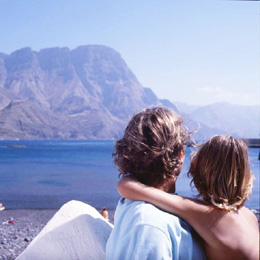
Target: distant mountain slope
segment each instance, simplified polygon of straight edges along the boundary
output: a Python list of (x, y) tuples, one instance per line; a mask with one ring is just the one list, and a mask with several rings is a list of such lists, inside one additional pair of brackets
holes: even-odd
[[(73, 50), (66, 48), (50, 48), (36, 52), (27, 47), (14, 52), (10, 56), (0, 52), (0, 138), (5, 139), (9, 138), (44, 139), (48, 138), (85, 139), (110, 139), (119, 137), (130, 117), (144, 108), (154, 106), (163, 106), (151, 89), (143, 87), (118, 53), (109, 47), (97, 45), (79, 46)], [(172, 109), (178, 111), (176, 107), (169, 102)]]
[(200, 107), (201, 106), (191, 105), (181, 102), (176, 102), (178, 101), (172, 103), (174, 103), (174, 104), (178, 109), (179, 110), (186, 114), (190, 114), (191, 113)]
[(259, 106), (248, 106), (234, 105), (227, 103), (223, 102), (221, 103), (216, 103), (211, 105), (200, 107), (188, 115), (192, 119), (205, 125), (211, 128), (218, 129), (223, 132), (236, 136), (246, 138), (259, 138), (260, 130), (260, 110)]

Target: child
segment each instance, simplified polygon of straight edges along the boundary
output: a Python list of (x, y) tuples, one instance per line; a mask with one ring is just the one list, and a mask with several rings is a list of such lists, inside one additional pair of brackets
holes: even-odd
[(189, 174), (192, 178), (192, 181), (197, 189), (202, 201), (169, 194), (158, 189), (150, 187), (138, 182), (133, 177), (123, 177), (118, 184), (118, 190), (123, 197), (133, 200), (143, 200), (153, 204), (164, 210), (177, 215), (188, 221), (201, 237), (203, 246), (208, 259), (217, 259), (221, 260), (230, 259), (242, 259), (259, 260), (259, 231), (258, 222), (254, 214), (244, 206), (246, 200), (252, 188), (253, 175), (250, 170), (246, 145), (242, 140), (234, 138), (230, 136), (220, 135), (212, 138), (201, 147), (192, 159)]

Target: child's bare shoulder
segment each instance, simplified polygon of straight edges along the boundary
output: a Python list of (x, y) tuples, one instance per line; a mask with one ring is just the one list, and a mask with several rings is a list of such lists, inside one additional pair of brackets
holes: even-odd
[(250, 221), (258, 226), (258, 220), (256, 216), (252, 211), (253, 210), (248, 209), (247, 207), (243, 207), (242, 209), (241, 207), (241, 213)]

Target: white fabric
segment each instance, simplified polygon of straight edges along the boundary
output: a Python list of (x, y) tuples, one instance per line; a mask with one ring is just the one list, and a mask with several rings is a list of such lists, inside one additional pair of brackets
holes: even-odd
[(113, 225), (106, 221), (96, 209), (85, 203), (77, 201), (70, 201), (61, 207), (61, 208), (46, 225), (43, 229), (27, 248), (25, 250), (16, 260), (74, 260), (78, 259), (95, 260), (100, 260), (105, 259), (105, 253), (106, 243), (113, 227)]

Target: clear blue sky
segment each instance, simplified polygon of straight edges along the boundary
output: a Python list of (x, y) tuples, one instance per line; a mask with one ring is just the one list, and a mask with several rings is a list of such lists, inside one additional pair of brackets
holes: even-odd
[(251, 105), (260, 104), (259, 81), (259, 34), (259, 24), (260, 10), (258, 1), (175, 0), (49, 0), (0, 0), (0, 51), (9, 54), (18, 49), (28, 46), (37, 51), (49, 47), (62, 47), (66, 46), (72, 49), (80, 45), (95, 44), (100, 44), (112, 47), (119, 52), (143, 86), (149, 87), (161, 98), (166, 98), (172, 101), (181, 101), (189, 104), (204, 105), (216, 102), (225, 101), (236, 104)]

